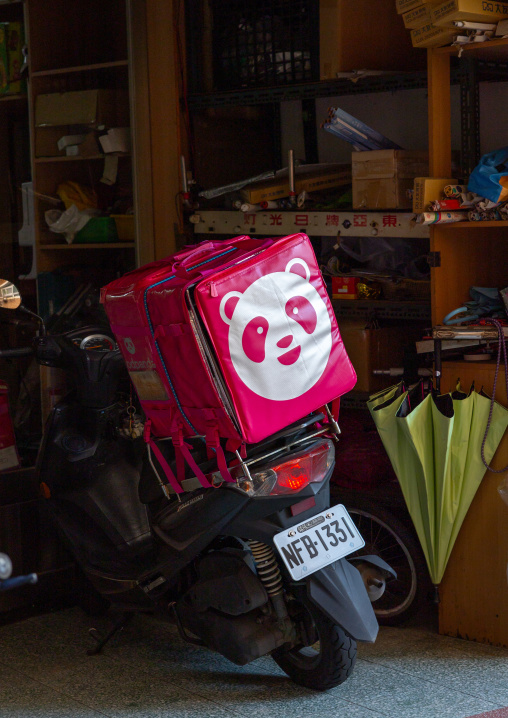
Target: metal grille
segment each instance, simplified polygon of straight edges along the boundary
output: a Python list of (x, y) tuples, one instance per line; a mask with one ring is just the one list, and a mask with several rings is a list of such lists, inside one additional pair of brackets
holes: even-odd
[(214, 82), (216, 89), (233, 89), (256, 86), (274, 86), (316, 80), (319, 76), (319, 1), (313, 0), (212, 0), (213, 30)]

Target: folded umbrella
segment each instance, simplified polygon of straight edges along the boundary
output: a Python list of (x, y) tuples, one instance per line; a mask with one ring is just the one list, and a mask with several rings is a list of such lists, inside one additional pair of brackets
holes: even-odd
[[(402, 382), (369, 398), (368, 406), (396, 474), (426, 558), (431, 578), (435, 585), (440, 583), (456, 538), (468, 509), (485, 472), (481, 451), (492, 401), (486, 396), (471, 389), (468, 394), (458, 390), (446, 395), (425, 394), (422, 383), (408, 391)], [(488, 464), (491, 460), (508, 426), (508, 410), (494, 401), (489, 431), (484, 445), (484, 458)]]

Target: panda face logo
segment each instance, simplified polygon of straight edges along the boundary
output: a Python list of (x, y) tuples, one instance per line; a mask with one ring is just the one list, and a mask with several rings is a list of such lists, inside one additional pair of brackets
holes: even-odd
[(327, 365), (332, 346), (331, 323), (326, 305), (310, 281), (310, 269), (304, 260), (295, 258), (288, 263), (284, 272), (273, 272), (254, 281), (243, 293), (231, 291), (222, 298), (220, 305), (220, 314), (223, 321), (229, 325), (228, 342), (229, 350), (234, 369), (247, 387), (263, 398), (279, 401), (294, 399), (302, 395), (319, 381)]
[(124, 340), (124, 344), (127, 350), (130, 354), (134, 354), (136, 350), (134, 343), (130, 337), (125, 337)]

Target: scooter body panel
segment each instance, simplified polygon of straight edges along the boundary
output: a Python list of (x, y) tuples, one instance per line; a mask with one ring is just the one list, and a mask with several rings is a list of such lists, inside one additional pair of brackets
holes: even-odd
[(45, 492), (49, 497), (47, 504), (84, 569), (101, 570), (119, 578), (133, 577), (142, 570), (148, 560), (153, 561), (154, 545), (146, 507), (139, 501), (138, 488), (143, 446), (114, 435), (113, 428), (120, 409), (115, 405), (106, 409), (87, 408), (70, 400), (59, 404), (48, 418), (44, 440), (38, 460), (38, 473)]

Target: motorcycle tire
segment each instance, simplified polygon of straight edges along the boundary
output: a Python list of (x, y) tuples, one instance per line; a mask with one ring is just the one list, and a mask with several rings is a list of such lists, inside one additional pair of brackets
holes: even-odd
[(309, 625), (310, 630), (314, 632), (313, 638), (317, 639), (312, 645), (293, 648), (288, 650), (281, 647), (272, 652), (272, 656), (277, 664), (296, 684), (319, 691), (326, 691), (343, 683), (351, 674), (355, 666), (357, 650), (356, 641), (347, 635), (342, 628), (323, 615), (319, 609), (306, 600), (300, 607), (306, 612), (305, 618)]
[(431, 583), (424, 555), (414, 532), (393, 514), (367, 497), (357, 496), (346, 507), (365, 541), (365, 547), (358, 554), (374, 554), (384, 559), (397, 573), (397, 579), (388, 581), (384, 595), (372, 604), (380, 625), (397, 626), (406, 622), (420, 611), (427, 600), (431, 589)]

